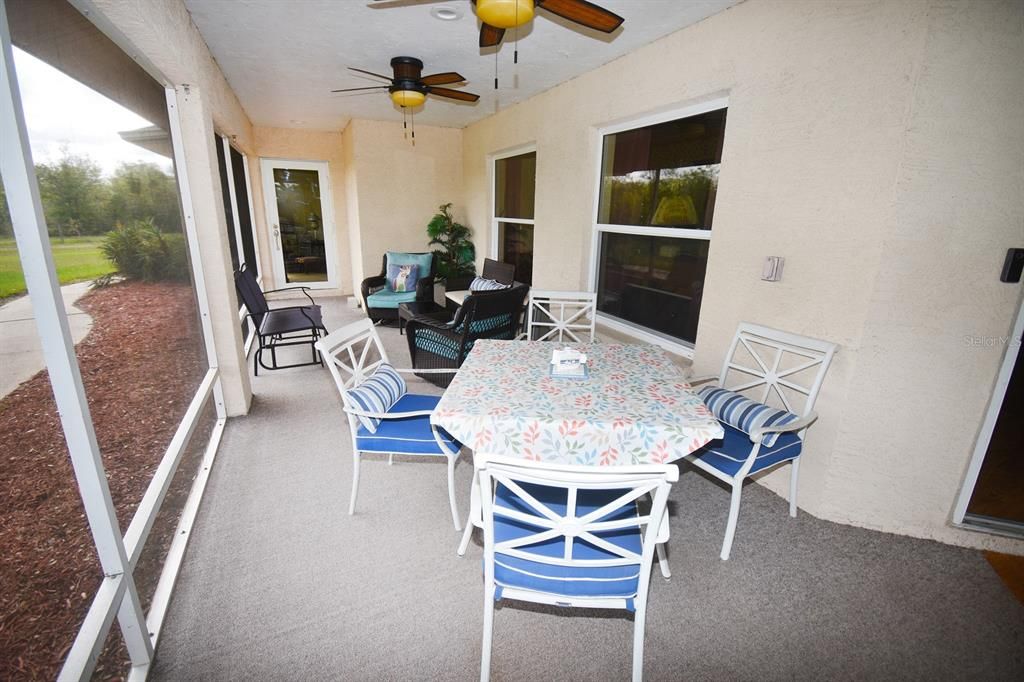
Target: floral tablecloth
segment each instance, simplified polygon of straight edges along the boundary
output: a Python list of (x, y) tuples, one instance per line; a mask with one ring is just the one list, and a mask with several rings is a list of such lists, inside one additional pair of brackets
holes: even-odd
[(431, 420), (474, 451), (543, 461), (604, 466), (670, 462), (681, 458), (724, 434), (720, 426), (663, 350), (653, 345), (569, 344), (588, 355), (589, 378), (581, 380), (550, 377), (549, 368), (553, 342), (479, 340), (432, 414)]

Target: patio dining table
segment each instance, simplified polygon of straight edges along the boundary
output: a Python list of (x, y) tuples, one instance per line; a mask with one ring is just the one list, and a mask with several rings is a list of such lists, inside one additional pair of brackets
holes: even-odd
[(432, 414), (431, 421), (476, 452), (556, 463), (603, 466), (663, 463), (678, 460), (723, 435), (722, 427), (687, 383), (680, 369), (660, 347), (640, 344), (568, 344), (587, 354), (589, 377), (579, 379), (550, 376), (551, 351), (564, 345), (549, 342), (478, 340)]
[[(549, 373), (552, 350), (564, 346), (553, 342), (478, 340), (429, 419), (475, 452), (547, 462), (602, 467), (672, 462), (723, 436), (722, 429), (665, 351), (653, 345), (568, 344), (587, 355), (588, 375), (581, 379), (554, 377)], [(458, 554), (465, 554), (474, 527), (482, 527), (482, 514), (477, 485), (472, 486), (470, 510)]]

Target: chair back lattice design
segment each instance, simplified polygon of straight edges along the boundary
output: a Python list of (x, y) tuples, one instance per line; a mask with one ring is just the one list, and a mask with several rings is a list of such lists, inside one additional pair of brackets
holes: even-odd
[(347, 407), (346, 390), (360, 384), (375, 371), (383, 363), (389, 362), (386, 352), (373, 324), (368, 318), (342, 327), (319, 340), (316, 345), (322, 355)]
[[(550, 565), (596, 568), (634, 565), (638, 567), (638, 595), (624, 595), (622, 598), (645, 597), (655, 544), (668, 538), (666, 506), (671, 484), (678, 480), (679, 468), (671, 465), (652, 465), (599, 468), (571, 465), (558, 465), (494, 457), (482, 453), (476, 464), (481, 489), (485, 542), (485, 564), (489, 561), (492, 576), (495, 553)], [(514, 539), (495, 542), (493, 529), (495, 516), (504, 517), (532, 531)], [(642, 530), (642, 542), (639, 553), (608, 541), (609, 534), (638, 527)], [(596, 509), (579, 514), (578, 506), (588, 491), (610, 491), (614, 497)], [(515, 496), (518, 509), (495, 504), (489, 491), (496, 490), (495, 486), (503, 486)], [(528, 549), (554, 540), (564, 542), (563, 556), (544, 556)], [(582, 559), (575, 556), (577, 547), (584, 544), (600, 549), (610, 556), (603, 559)], [(555, 504), (539, 500), (531, 490), (535, 485), (561, 492)], [(622, 514), (623, 510), (649, 495), (651, 500), (649, 507), (639, 513)], [(632, 602), (624, 606), (632, 609)]]
[(754, 324), (741, 322), (725, 359), (719, 379), (719, 386), (746, 395), (762, 403), (782, 408), (799, 415), (806, 415), (812, 411), (824, 378), (837, 348), (835, 344)]
[(562, 342), (568, 339), (576, 343), (593, 342), (595, 337), (596, 293), (531, 290), (527, 314), (527, 338), (536, 341), (546, 341), (550, 340)]
[(259, 328), (264, 315), (270, 310), (269, 306), (252, 270), (248, 269), (247, 264), (243, 264), (241, 268), (234, 274), (236, 289), (244, 305), (252, 317), (257, 328)]

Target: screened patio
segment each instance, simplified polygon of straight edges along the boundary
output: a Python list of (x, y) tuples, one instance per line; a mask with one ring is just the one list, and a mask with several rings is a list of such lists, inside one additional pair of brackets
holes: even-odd
[[(765, 471), (746, 483), (731, 557), (722, 543), (730, 508), (729, 487), (681, 460), (668, 502), (670, 581), (651, 573), (642, 673), (649, 679), (1021, 678), (1024, 624), (1019, 470), (1019, 352), (1024, 325), (1019, 267), (1024, 241), (1024, 73), (1024, 12), (1019, 3), (720, 0), (652, 5), (644, 0), (602, 0), (626, 21), (606, 36), (538, 4), (536, 20), (482, 48), (478, 2), (210, 2), (206, 0), (0, 0), (0, 177), (0, 286), (18, 269), (21, 316), (0, 293), (0, 325), (17, 324), (32, 355), (0, 399), (5, 470), (5, 611), (0, 641), (5, 676), (68, 679), (472, 679), (481, 674), (485, 551), (480, 530), (459, 557), (443, 460), (365, 455), (355, 514), (347, 513), (353, 476), (351, 427), (329, 370), (317, 365), (253, 373), (259, 335), (235, 288), (236, 272), (251, 271), (274, 307), (306, 304), (299, 288), (309, 287), (328, 333), (368, 318), (362, 283), (388, 271), (389, 255), (433, 251), (426, 226), (440, 215), (468, 228), (472, 272), (495, 260), (512, 268), (516, 287), (593, 296), (597, 344), (643, 346), (689, 378), (718, 371), (739, 325), (754, 323), (835, 346), (801, 458), (798, 513), (790, 517), (790, 471)], [(504, 600), (496, 609), (490, 671), (495, 679), (621, 679), (629, 677), (635, 616), (616, 610), (561, 608)], [(400, 82), (379, 74), (399, 54), (449, 86), (464, 99), (402, 106)], [(470, 518), (474, 451), (460, 454), (452, 487), (461, 519)], [(389, 321), (375, 327), (395, 367), (411, 366), (408, 337)], [(103, 274), (68, 276), (68, 253), (94, 250)], [(458, 276), (437, 270), (432, 306), (443, 308)], [(446, 389), (412, 376), (409, 392), (442, 397)]]

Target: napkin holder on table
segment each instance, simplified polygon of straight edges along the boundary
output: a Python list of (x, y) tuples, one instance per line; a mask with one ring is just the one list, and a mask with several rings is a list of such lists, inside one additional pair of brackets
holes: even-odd
[(550, 365), (550, 373), (552, 377), (576, 379), (586, 379), (589, 375), (586, 355), (570, 348), (553, 350)]

